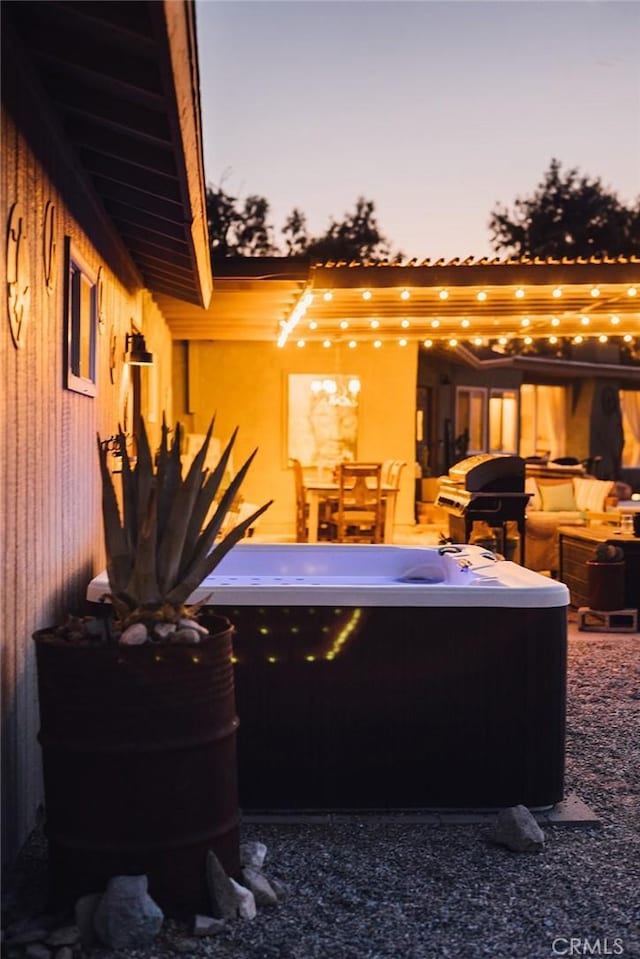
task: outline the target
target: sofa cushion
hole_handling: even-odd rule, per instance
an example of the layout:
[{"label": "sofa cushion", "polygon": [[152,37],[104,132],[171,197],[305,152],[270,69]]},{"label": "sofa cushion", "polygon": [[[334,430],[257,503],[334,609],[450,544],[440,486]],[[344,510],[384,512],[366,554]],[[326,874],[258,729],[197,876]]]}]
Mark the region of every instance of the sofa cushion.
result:
[{"label": "sofa cushion", "polygon": [[612,481],[608,480],[600,480],[588,477],[575,477],[573,481],[574,486],[576,507],[580,510],[589,510],[599,512],[604,512],[606,508],[606,500],[611,494],[614,485]]},{"label": "sofa cushion", "polygon": [[542,510],[552,512],[577,510],[577,505],[572,481],[553,485],[544,485],[540,486],[540,494],[542,502]]},{"label": "sofa cushion", "polygon": [[528,509],[535,510],[541,510],[541,500],[539,492],[539,488],[535,478],[533,477],[526,477],[525,484],[525,492],[531,495],[528,501]]}]

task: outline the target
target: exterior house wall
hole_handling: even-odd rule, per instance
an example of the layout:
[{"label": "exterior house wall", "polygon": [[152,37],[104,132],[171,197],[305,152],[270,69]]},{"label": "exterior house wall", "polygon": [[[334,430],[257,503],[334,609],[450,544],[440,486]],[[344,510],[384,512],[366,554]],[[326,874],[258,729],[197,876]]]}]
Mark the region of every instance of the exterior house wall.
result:
[{"label": "exterior house wall", "polygon": [[[154,440],[159,435],[160,403],[170,407],[171,338],[161,313],[141,283],[126,252],[66,148],[65,143],[17,67],[7,71],[3,92],[0,202],[5,226],[14,202],[21,202],[26,226],[26,258],[30,305],[21,346],[14,347],[5,305],[0,337],[0,417],[4,439],[0,468],[0,525],[3,545],[0,607],[3,611],[2,650],[2,745],[3,859],[10,861],[32,828],[42,799],[36,679],[32,632],[60,620],[67,611],[79,611],[87,583],[104,564],[96,432],[106,437],[114,433],[126,410],[131,431],[131,388],[124,360],[125,334],[132,325],[144,332],[158,363],[153,375],[154,401],[150,395],[147,369],[142,371],[142,409],[155,413]],[[70,237],[91,270],[104,269],[103,321],[97,336],[97,396],[87,397],[63,387],[64,290],[65,284],[64,237]],[[54,204],[56,259],[51,292],[45,286],[43,259],[43,226],[46,203]],[[6,251],[1,256],[2,285],[7,295]]]},{"label": "exterior house wall", "polygon": [[361,380],[357,455],[360,460],[402,459],[407,463],[401,477],[401,488],[396,511],[396,524],[414,524],[415,399],[417,348],[416,343],[403,348],[343,350],[339,354],[335,347],[329,352],[319,344],[309,344],[302,350],[292,345],[282,349],[265,342],[221,342],[191,341],[174,345],[174,413],[188,431],[204,433],[213,413],[217,412],[214,434],[225,443],[236,424],[240,427],[234,454],[234,466],[236,470],[257,445],[258,453],[242,488],[245,500],[260,504],[273,497],[274,503],[260,520],[260,531],[295,531],[295,498],[293,474],[287,463],[287,377],[289,373],[332,374],[356,374]]}]

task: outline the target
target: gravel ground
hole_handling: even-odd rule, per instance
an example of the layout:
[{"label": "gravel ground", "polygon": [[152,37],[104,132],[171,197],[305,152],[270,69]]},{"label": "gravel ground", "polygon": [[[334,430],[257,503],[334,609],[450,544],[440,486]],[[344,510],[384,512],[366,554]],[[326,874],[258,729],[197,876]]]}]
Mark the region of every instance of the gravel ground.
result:
[{"label": "gravel ground", "polygon": [[[348,822],[301,825],[243,824],[242,840],[260,840],[269,847],[263,872],[287,881],[291,895],[275,907],[261,910],[254,921],[235,921],[215,937],[192,939],[190,926],[169,921],[152,947],[126,951],[90,950],[91,959],[160,959],[176,955],[230,959],[466,959],[487,956],[496,959],[547,959],[555,956],[618,955],[640,957],[640,634],[579,633],[571,624],[569,646],[569,681],[566,789],[575,792],[600,818],[600,826],[546,826],[546,847],[541,853],[515,854],[487,842],[487,825],[430,825],[354,818]],[[14,910],[32,908],[42,884],[45,856],[43,840],[36,836],[26,849],[19,875],[22,881]]]}]

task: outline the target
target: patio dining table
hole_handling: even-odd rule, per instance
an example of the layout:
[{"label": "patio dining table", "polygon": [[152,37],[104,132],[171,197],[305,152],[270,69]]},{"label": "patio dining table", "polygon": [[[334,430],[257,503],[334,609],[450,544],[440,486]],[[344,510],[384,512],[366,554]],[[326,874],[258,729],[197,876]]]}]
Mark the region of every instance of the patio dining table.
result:
[{"label": "patio dining table", "polygon": [[[321,500],[337,500],[339,489],[339,483],[328,480],[308,479],[304,482],[309,504],[308,531],[308,543],[318,543],[318,526]],[[384,522],[383,539],[384,543],[392,543],[396,500],[398,488],[385,484],[381,484],[381,495],[384,506]]]}]

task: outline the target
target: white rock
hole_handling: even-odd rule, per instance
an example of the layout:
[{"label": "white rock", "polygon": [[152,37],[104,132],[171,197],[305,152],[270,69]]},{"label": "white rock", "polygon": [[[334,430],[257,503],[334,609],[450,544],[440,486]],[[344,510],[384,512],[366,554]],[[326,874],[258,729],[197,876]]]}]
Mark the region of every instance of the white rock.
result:
[{"label": "white rock", "polygon": [[267,846],[259,841],[245,842],[240,844],[240,858],[241,866],[257,869],[261,869],[264,863],[267,851]]},{"label": "white rock", "polygon": [[179,626],[181,627],[193,629],[202,635],[209,635],[209,630],[197,621],[193,619],[179,619]]},{"label": "white rock", "polygon": [[505,846],[515,852],[528,852],[541,850],[544,846],[545,837],[543,832],[532,814],[526,806],[518,805],[500,810],[491,834],[491,839],[496,843]]},{"label": "white rock", "polygon": [[251,920],[255,918],[257,913],[255,898],[252,892],[248,889],[242,886],[230,877],[229,880],[233,888],[236,898],[238,913],[239,917]]},{"label": "white rock", "polygon": [[154,940],[160,931],[163,921],[163,912],[147,892],[148,882],[146,875],[138,876],[117,876],[110,879],[107,888],[98,905],[94,915],[94,927],[102,943],[111,949],[127,949],[148,945]]},{"label": "white rock", "polygon": [[220,932],[225,928],[225,924],[224,920],[202,915],[196,915],[194,919],[193,935],[199,937],[209,936]]},{"label": "white rock", "polygon": [[161,639],[165,640],[176,631],[176,627],[175,623],[165,622],[160,622],[154,625],[153,632],[154,634]]},{"label": "white rock", "polygon": [[180,628],[171,636],[170,641],[176,644],[198,644],[201,640],[201,636],[199,632],[192,628]]},{"label": "white rock", "polygon": [[148,639],[148,634],[147,627],[142,623],[134,623],[125,629],[121,635],[119,641],[120,644],[127,645],[138,645],[146,643]]},{"label": "white rock", "polygon": [[253,894],[255,899],[256,905],[261,907],[277,905],[278,897],[271,884],[261,871],[251,867],[244,867],[242,870],[242,877],[246,886]]}]

